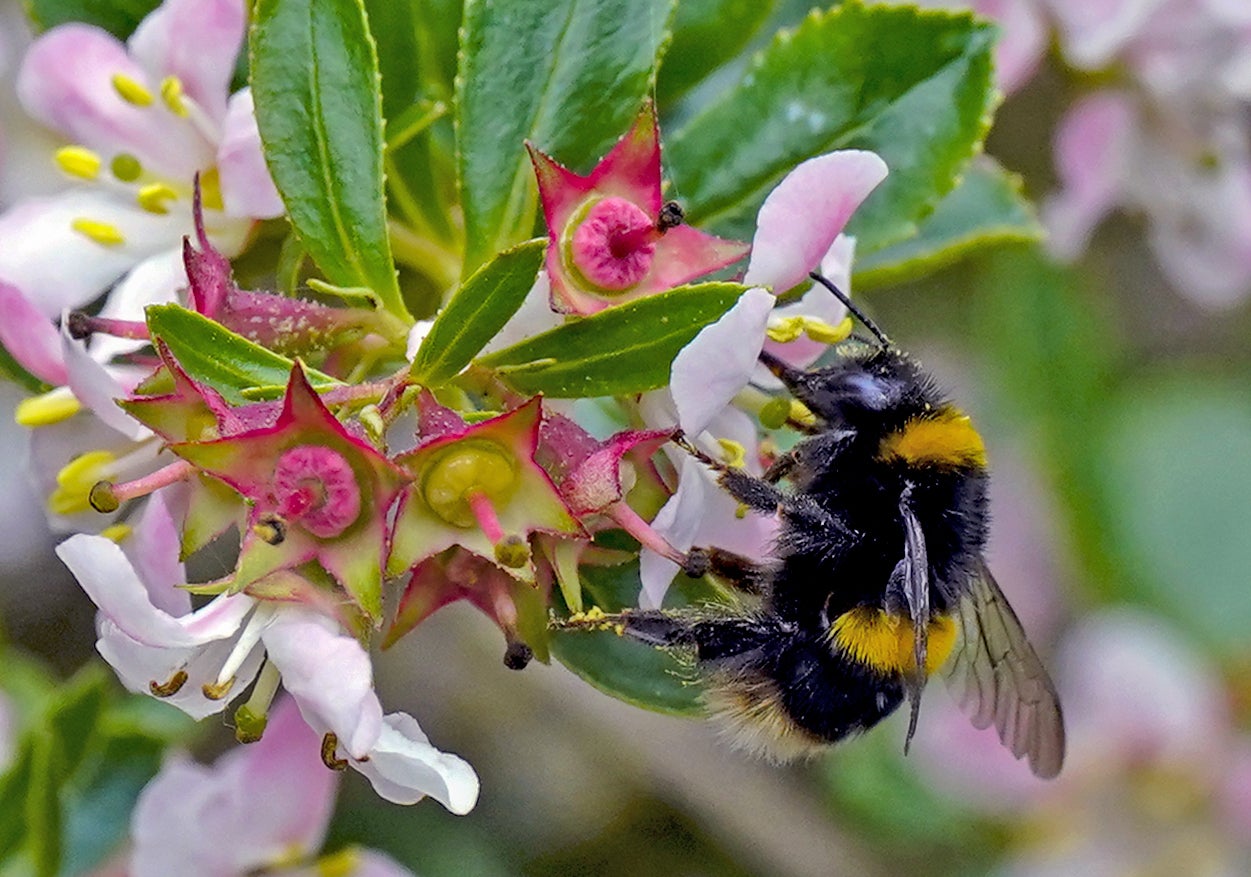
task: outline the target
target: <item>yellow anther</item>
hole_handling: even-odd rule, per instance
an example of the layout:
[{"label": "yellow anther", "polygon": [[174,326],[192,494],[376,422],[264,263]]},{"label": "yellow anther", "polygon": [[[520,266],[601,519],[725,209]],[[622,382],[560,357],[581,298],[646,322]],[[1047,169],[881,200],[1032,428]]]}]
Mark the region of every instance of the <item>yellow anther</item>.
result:
[{"label": "yellow anther", "polygon": [[160,93],[163,101],[169,110],[180,117],[185,117],[190,114],[183,98],[183,87],[179,78],[171,75],[164,78],[160,85]]},{"label": "yellow anther", "polygon": [[746,448],[741,444],[728,438],[718,438],[717,441],[722,450],[722,458],[727,465],[733,468],[741,468],[745,466],[746,462]]},{"label": "yellow anther", "polygon": [[769,339],[779,343],[787,343],[798,339],[804,331],[806,318],[799,316],[788,317],[771,319],[766,330],[766,334]]},{"label": "yellow anther", "polygon": [[318,859],[315,866],[318,877],[347,877],[356,873],[360,865],[361,858],[357,848],[349,847],[335,853]]},{"label": "yellow anther", "polygon": [[99,535],[119,544],[129,537],[132,533],[133,529],[130,525],[123,523],[117,523],[102,530]]},{"label": "yellow anther", "polygon": [[161,183],[153,183],[140,188],[135,199],[143,209],[154,214],[167,214],[169,210],[167,204],[177,199],[177,192],[167,184]]},{"label": "yellow anther", "polygon": [[111,160],[110,169],[115,178],[123,182],[134,182],[143,174],[143,166],[137,157],[128,153],[120,153]]},{"label": "yellow anther", "polygon": [[216,682],[206,683],[202,685],[202,693],[207,699],[214,700],[221,700],[227,695],[236,682],[235,677],[232,676],[222,681]]},{"label": "yellow anther", "polygon": [[224,206],[221,190],[219,171],[215,166],[201,173],[199,179],[200,185],[202,206],[206,209],[222,210]]},{"label": "yellow anther", "polygon": [[73,145],[59,148],[55,154],[56,162],[62,171],[71,176],[86,180],[93,180],[97,178],[102,165],[102,159],[97,153],[83,146]]},{"label": "yellow anther", "polygon": [[816,424],[816,418],[808,408],[801,402],[797,400],[792,400],[790,404],[790,415],[788,419],[804,426],[812,426]]},{"label": "yellow anther", "polygon": [[83,514],[91,508],[89,500],[91,490],[95,484],[109,475],[109,467],[117,460],[113,454],[104,450],[95,450],[80,455],[72,460],[59,471],[56,477],[57,486],[49,497],[48,506],[53,513],[60,515]]},{"label": "yellow anther", "polygon": [[114,88],[121,98],[134,106],[146,107],[153,103],[154,97],[150,90],[140,82],[122,73],[115,73],[111,80]]},{"label": "yellow anther", "polygon": [[811,340],[828,345],[836,344],[850,337],[853,327],[853,320],[849,317],[845,317],[838,325],[831,325],[819,319],[809,317],[804,320],[804,332]]},{"label": "yellow anther", "polygon": [[80,217],[71,221],[71,226],[75,231],[104,246],[119,246],[125,243],[125,238],[120,229],[109,223]]},{"label": "yellow anther", "polygon": [[15,412],[15,420],[20,425],[31,428],[50,425],[65,421],[81,410],[81,403],[68,387],[59,387],[46,393],[22,400],[17,406]]}]

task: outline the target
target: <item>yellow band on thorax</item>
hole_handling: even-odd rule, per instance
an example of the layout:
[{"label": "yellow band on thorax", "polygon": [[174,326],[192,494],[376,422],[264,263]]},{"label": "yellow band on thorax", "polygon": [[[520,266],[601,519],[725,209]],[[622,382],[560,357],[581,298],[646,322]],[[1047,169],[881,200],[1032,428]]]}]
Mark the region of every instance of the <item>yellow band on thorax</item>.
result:
[{"label": "yellow band on thorax", "polygon": [[[907,617],[891,614],[881,609],[869,607],[859,607],[839,616],[831,626],[828,636],[836,648],[853,660],[866,665],[883,674],[900,674],[913,671],[916,665],[913,625]],[[935,616],[929,621],[925,673],[930,675],[940,668],[949,656],[954,645],[957,629],[954,619],[949,616]]]},{"label": "yellow band on thorax", "polygon": [[981,437],[973,427],[969,417],[954,409],[942,409],[933,416],[913,418],[898,431],[890,434],[883,440],[879,450],[879,458],[883,460],[899,460],[916,465],[984,468],[986,464],[985,448]]}]

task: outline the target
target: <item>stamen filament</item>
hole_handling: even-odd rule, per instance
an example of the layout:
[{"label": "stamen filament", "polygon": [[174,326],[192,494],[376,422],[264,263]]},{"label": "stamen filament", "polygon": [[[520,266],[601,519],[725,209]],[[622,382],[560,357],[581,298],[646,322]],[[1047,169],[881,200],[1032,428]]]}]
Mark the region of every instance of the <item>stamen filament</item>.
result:
[{"label": "stamen filament", "polygon": [[118,503],[131,499],[148,495],[156,490],[187,479],[193,474],[194,469],[190,463],[179,460],[140,478],[118,484],[111,484],[107,482],[101,482],[92,488],[92,498],[94,507],[97,488],[107,484],[106,490],[102,490],[102,495],[111,496]]},{"label": "stamen filament", "polygon": [[492,543],[498,543],[503,540],[504,534],[496,512],[490,500],[485,491],[478,490],[471,493],[465,498],[480,528]]},{"label": "stamen filament", "polygon": [[674,547],[647,522],[624,501],[618,501],[605,510],[608,515],[645,547],[649,548],[658,554],[681,565],[686,561],[686,555]]}]

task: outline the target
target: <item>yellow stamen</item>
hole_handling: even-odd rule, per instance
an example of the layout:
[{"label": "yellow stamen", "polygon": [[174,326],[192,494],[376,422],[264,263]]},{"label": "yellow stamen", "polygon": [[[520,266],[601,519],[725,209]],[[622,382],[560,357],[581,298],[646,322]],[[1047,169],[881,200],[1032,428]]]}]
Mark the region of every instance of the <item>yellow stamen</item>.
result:
[{"label": "yellow stamen", "polygon": [[780,343],[787,343],[798,339],[805,329],[805,318],[801,316],[770,319],[765,335],[771,340]]},{"label": "yellow stamen", "polygon": [[200,173],[201,205],[206,209],[222,210],[224,206],[221,190],[219,170],[214,167]]},{"label": "yellow stamen", "polygon": [[347,877],[357,872],[361,858],[357,849],[349,847],[335,853],[321,858],[316,862],[315,866],[318,877]]},{"label": "yellow stamen", "polygon": [[134,182],[143,174],[143,167],[138,158],[128,153],[120,153],[111,160],[110,169],[115,178],[123,182]]},{"label": "yellow stamen", "polygon": [[809,317],[805,319],[804,332],[811,340],[828,345],[836,344],[850,337],[853,327],[853,320],[849,317],[845,317],[838,325],[831,325],[821,320]]},{"label": "yellow stamen", "polygon": [[169,210],[166,204],[177,199],[177,192],[167,184],[161,183],[154,183],[141,187],[137,194],[136,200],[143,209],[154,214],[167,214]]},{"label": "yellow stamen", "polygon": [[109,539],[114,542],[119,544],[129,537],[132,533],[133,529],[130,525],[123,523],[117,523],[102,530],[99,535]]},{"label": "yellow stamen", "polygon": [[119,246],[125,243],[125,239],[120,229],[109,223],[80,217],[71,221],[71,226],[75,231],[104,246]]},{"label": "yellow stamen", "polygon": [[105,450],[96,450],[79,455],[64,466],[56,475],[57,487],[48,498],[48,507],[54,514],[65,515],[84,513],[91,508],[89,498],[92,487],[110,474],[110,468],[116,461],[115,455]]},{"label": "yellow stamen", "polygon": [[164,78],[160,85],[160,93],[163,101],[169,110],[180,117],[185,117],[189,116],[189,111],[183,99],[183,87],[179,78],[171,75]]},{"label": "yellow stamen", "polygon": [[75,145],[70,145],[57,150],[55,154],[55,160],[62,171],[71,176],[86,180],[93,180],[97,178],[102,165],[102,159],[97,153],[83,146]]},{"label": "yellow stamen", "polygon": [[121,98],[134,106],[146,107],[153,103],[154,97],[150,90],[138,81],[122,73],[115,73],[111,80],[114,88]]},{"label": "yellow stamen", "polygon": [[59,387],[46,393],[22,400],[17,406],[15,412],[15,420],[20,425],[31,428],[50,425],[65,421],[81,410],[81,403],[68,387]]},{"label": "yellow stamen", "polygon": [[790,420],[804,426],[814,426],[816,423],[816,418],[808,408],[803,403],[798,400],[791,400],[788,420]]},{"label": "yellow stamen", "polygon": [[206,683],[202,685],[202,692],[207,699],[214,700],[221,700],[227,695],[235,683],[235,677],[232,676],[221,682],[216,682]]},{"label": "yellow stamen", "polygon": [[732,468],[741,468],[745,466],[746,462],[746,448],[741,444],[728,438],[718,438],[717,441],[722,450],[722,456],[725,463]]}]

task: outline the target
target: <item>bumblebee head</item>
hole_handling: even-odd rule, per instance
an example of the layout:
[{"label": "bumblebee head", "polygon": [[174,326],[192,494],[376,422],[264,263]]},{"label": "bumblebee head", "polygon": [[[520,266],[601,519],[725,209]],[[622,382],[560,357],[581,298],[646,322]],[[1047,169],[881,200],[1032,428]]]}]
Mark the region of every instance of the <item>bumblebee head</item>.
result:
[{"label": "bumblebee head", "polygon": [[782,376],[792,393],[815,414],[827,422],[845,424],[859,428],[876,425],[888,430],[919,414],[938,401],[939,395],[930,385],[930,381],[913,362],[893,348],[861,347],[847,350],[839,363],[809,372],[796,372],[789,376]]}]

